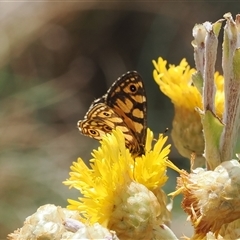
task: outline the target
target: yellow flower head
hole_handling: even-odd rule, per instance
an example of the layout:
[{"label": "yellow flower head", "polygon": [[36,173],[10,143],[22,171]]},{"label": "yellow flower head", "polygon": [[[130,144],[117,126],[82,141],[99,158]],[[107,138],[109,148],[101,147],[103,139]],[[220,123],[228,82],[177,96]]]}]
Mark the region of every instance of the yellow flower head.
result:
[{"label": "yellow flower head", "polygon": [[131,181],[131,166],[133,166],[133,159],[125,146],[124,137],[122,133],[118,129],[112,133],[114,134],[104,136],[100,147],[92,153],[93,157],[90,161],[91,168],[88,167],[80,157],[77,162],[73,162],[71,167],[70,178],[63,183],[79,190],[83,196],[79,198],[79,201],[75,201],[70,199],[68,200],[70,204],[68,207],[69,209],[78,210],[89,222],[94,223],[96,222],[103,223],[109,219],[114,205],[114,198],[119,189]]},{"label": "yellow flower head", "polygon": [[[192,76],[196,71],[195,69],[191,68],[186,61],[186,59],[183,59],[178,66],[172,65],[171,64],[167,70],[166,63],[168,62],[159,57],[158,62],[154,61],[153,62],[155,68],[152,75],[159,86],[161,91],[170,98],[174,105],[175,113],[172,125],[173,125],[171,134],[175,146],[181,155],[190,159],[192,154],[195,153],[195,159],[193,168],[204,165],[205,161],[202,155],[204,151],[204,142],[201,119],[199,114],[196,110],[196,108],[202,109],[202,97],[200,91],[193,85]],[[215,83],[217,88],[215,100],[216,113],[221,119],[223,112],[223,102],[224,98],[223,87],[223,77],[217,73],[215,73]]]},{"label": "yellow flower head", "polygon": [[164,146],[167,140],[167,137],[165,137],[160,133],[159,137],[152,150],[153,133],[148,128],[147,132],[147,136],[145,150],[145,155],[135,158],[135,164],[133,172],[136,181],[146,186],[148,189],[153,190],[157,188],[162,187],[168,179],[166,175],[166,166],[165,162],[168,158],[168,154],[170,153],[170,145]]},{"label": "yellow flower head", "polygon": [[192,74],[197,70],[193,69],[190,69],[190,67],[186,61],[186,59],[183,59],[178,66],[173,65],[169,65],[168,69],[166,68],[167,62],[160,57],[158,60],[158,62],[154,61],[153,62],[155,68],[153,74],[154,79],[159,86],[162,92],[169,97],[175,106],[187,108],[193,111],[196,106],[201,107],[201,96],[197,88],[193,86],[191,78]]},{"label": "yellow flower head", "polygon": [[[125,219],[124,224],[132,223],[131,228],[135,224],[137,219],[145,222],[137,225],[146,230],[146,222],[154,224],[159,215],[164,212],[160,209],[167,206],[161,206],[158,199],[152,191],[164,185],[167,179],[166,172],[166,162],[169,151],[170,145],[163,147],[168,138],[160,135],[153,148],[152,147],[153,133],[148,129],[147,134],[146,147],[146,151],[145,155],[138,157],[134,160],[129,151],[125,146],[124,134],[118,128],[111,133],[113,134],[108,134],[100,141],[101,145],[98,149],[93,151],[93,159],[90,160],[90,168],[85,164],[81,158],[71,166],[70,178],[63,183],[79,190],[83,196],[78,199],[79,201],[68,199],[70,204],[68,208],[74,210],[78,210],[82,217],[82,221],[93,223],[97,222],[105,226],[114,226],[113,230],[115,230],[120,237],[119,229],[124,229],[130,226],[117,226],[113,219],[118,219],[119,223],[123,224],[119,219],[119,213]],[[138,214],[145,215],[138,218]],[[133,221],[132,216],[137,218]],[[152,226],[148,229],[152,231]],[[139,213],[139,208],[142,209]],[[130,209],[126,209],[128,206]]]},{"label": "yellow flower head", "polygon": [[[186,60],[187,59],[183,59],[178,66],[172,65],[170,64],[168,69],[166,68],[167,62],[160,57],[157,62],[153,60],[154,68],[153,75],[154,79],[159,86],[161,91],[170,98],[173,103],[175,107],[182,107],[195,112],[196,107],[202,109],[202,99],[201,94],[198,90],[193,84],[192,79],[192,74],[196,72],[195,68],[190,68]],[[216,109],[216,113],[221,119],[223,112],[223,103],[224,99],[223,90],[223,76],[216,72],[214,76],[216,86],[217,90],[215,100]]]}]

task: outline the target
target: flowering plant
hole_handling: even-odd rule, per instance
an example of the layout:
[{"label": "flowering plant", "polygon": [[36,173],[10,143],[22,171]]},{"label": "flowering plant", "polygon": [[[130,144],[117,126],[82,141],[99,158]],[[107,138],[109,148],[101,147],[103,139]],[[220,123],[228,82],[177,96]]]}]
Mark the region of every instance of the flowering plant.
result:
[{"label": "flowering plant", "polygon": [[[183,194],[182,206],[194,228],[194,233],[191,239],[240,239],[239,229],[240,206],[238,209],[240,186],[240,165],[238,159],[235,159],[237,140],[240,122],[240,15],[234,21],[231,14],[227,13],[224,18],[212,24],[208,22],[196,25],[193,29],[193,44],[196,69],[190,68],[186,60],[182,60],[178,66],[172,65],[167,69],[167,62],[161,58],[153,62],[154,66],[153,76],[161,91],[169,97],[174,105],[175,113],[171,135],[175,146],[181,155],[191,160],[191,168],[189,172],[177,168],[168,158],[170,150],[170,145],[166,145],[167,138],[160,134],[155,141],[152,131],[148,128],[145,146],[145,154],[134,158],[126,147],[124,135],[121,130],[117,128],[103,137],[97,150],[93,150],[89,168],[80,157],[71,167],[70,177],[63,183],[80,191],[78,200],[68,199],[69,205],[67,209],[49,205],[41,206],[36,213],[27,218],[22,228],[9,235],[9,239],[149,239],[178,239],[169,227],[170,219],[170,206],[167,202],[166,194],[162,189],[168,178],[166,174],[167,167],[174,169],[180,174],[177,183],[177,190],[169,195],[173,197],[179,194]],[[215,65],[219,32],[225,20],[222,63],[223,69],[223,76],[215,71]]]},{"label": "flowering plant", "polygon": [[239,129],[240,109],[239,99],[240,95],[240,15],[237,15],[235,22],[230,13],[224,15],[225,21],[222,60],[223,76],[214,70],[217,52],[218,37],[224,18],[212,24],[208,22],[196,25],[193,29],[193,44],[196,69],[190,69],[184,58],[178,67],[170,65],[169,70],[166,70],[166,62],[161,58],[154,62],[155,69],[153,74],[155,81],[159,84],[161,91],[171,99],[174,105],[175,113],[173,124],[172,137],[175,145],[181,154],[191,160],[191,173],[176,170],[181,174],[178,180],[177,189],[172,196],[182,193],[184,197],[182,204],[183,209],[188,214],[194,228],[194,234],[191,239],[240,239],[239,228],[239,201],[240,167],[238,159],[234,159],[235,151]]}]

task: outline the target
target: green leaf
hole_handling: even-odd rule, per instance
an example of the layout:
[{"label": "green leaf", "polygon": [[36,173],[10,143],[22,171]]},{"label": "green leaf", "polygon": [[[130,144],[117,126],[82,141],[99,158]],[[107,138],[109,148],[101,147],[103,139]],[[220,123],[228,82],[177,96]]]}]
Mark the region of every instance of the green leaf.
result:
[{"label": "green leaf", "polygon": [[198,71],[193,74],[192,75],[192,80],[193,82],[195,87],[197,88],[201,95],[202,95],[203,83],[203,79],[202,75],[200,71]]},{"label": "green leaf", "polygon": [[212,111],[208,110],[201,116],[202,118],[202,123],[204,132],[205,142],[205,156],[209,166],[211,170],[213,170],[221,163],[220,158],[220,154],[219,149],[220,139],[223,129],[224,125],[223,124],[220,120]]}]

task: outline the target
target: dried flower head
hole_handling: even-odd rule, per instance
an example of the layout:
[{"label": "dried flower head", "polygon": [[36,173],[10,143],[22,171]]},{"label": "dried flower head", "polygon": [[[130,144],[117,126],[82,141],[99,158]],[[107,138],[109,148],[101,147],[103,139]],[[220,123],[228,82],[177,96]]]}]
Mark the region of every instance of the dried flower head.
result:
[{"label": "dried flower head", "polygon": [[184,197],[182,204],[183,209],[189,216],[195,230],[195,235],[193,239],[201,239],[210,231],[217,236],[223,225],[230,223],[240,217],[240,163],[236,160],[229,161],[225,161],[213,171],[205,171],[204,169],[200,168],[195,169],[194,172],[189,174],[184,171],[180,171],[180,177],[178,178],[177,191],[171,194],[173,196],[182,193]]},{"label": "dried flower head", "polygon": [[15,240],[30,239],[34,240],[47,239],[55,240],[62,239],[99,239],[114,240],[118,240],[118,239],[115,233],[103,227],[99,224],[95,224],[91,226],[83,223],[79,221],[79,214],[77,211],[73,211],[59,207],[51,204],[46,205],[42,206],[32,215],[27,218],[24,223],[23,227],[8,235],[8,240]]}]

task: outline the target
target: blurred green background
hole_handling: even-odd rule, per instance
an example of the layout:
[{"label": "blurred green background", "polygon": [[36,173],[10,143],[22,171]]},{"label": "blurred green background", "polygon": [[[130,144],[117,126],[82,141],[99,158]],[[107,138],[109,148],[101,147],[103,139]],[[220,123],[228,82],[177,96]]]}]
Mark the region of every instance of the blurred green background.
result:
[{"label": "blurred green background", "polygon": [[[77,121],[83,118],[90,104],[95,98],[100,97],[119,76],[130,70],[137,70],[144,78],[148,99],[148,125],[156,134],[172,127],[173,107],[169,99],[160,92],[152,77],[153,66],[151,61],[161,56],[170,63],[177,64],[185,57],[193,68],[192,29],[195,24],[207,21],[214,22],[222,17],[224,13],[230,12],[235,16],[239,10],[239,1],[204,1],[160,1],[146,2],[142,1],[126,2],[117,1],[107,2],[94,1],[90,2],[16,2],[0,3],[0,136],[0,239],[5,239],[7,234],[22,226],[25,218],[35,212],[38,207],[49,202],[66,207],[68,198],[78,198],[78,192],[67,188],[62,183],[68,176],[70,164],[80,156],[87,161],[91,158],[91,150],[99,145],[97,141],[80,135],[76,125]],[[179,208],[179,198],[174,205],[173,222],[172,227],[179,237],[184,233],[188,235],[186,217]],[[188,160],[182,158],[172,146],[170,159],[181,168],[189,168]],[[166,187],[167,193],[175,189],[176,173],[169,171],[170,179]],[[221,71],[221,54],[218,54],[217,68]]]}]

